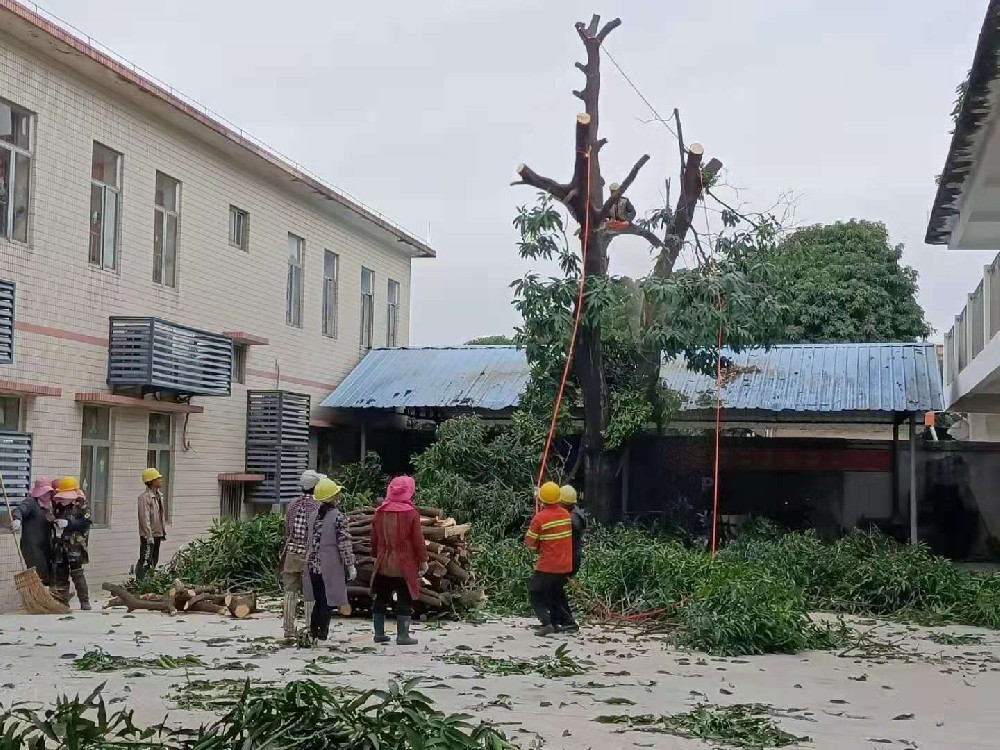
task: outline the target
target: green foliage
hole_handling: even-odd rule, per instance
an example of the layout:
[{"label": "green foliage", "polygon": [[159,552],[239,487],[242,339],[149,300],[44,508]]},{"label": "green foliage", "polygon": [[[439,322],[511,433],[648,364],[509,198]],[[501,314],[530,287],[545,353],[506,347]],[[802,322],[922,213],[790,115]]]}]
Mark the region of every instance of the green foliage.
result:
[{"label": "green foliage", "polygon": [[380,456],[376,452],[370,451],[365,454],[364,463],[354,463],[342,465],[331,472],[331,476],[344,488],[338,500],[339,507],[346,512],[361,507],[377,505],[385,494],[390,477],[384,472]]},{"label": "green foliage", "polygon": [[374,690],[356,694],[333,690],[312,681],[296,681],[280,687],[251,687],[248,680],[241,696],[217,722],[195,729],[179,728],[163,724],[147,728],[136,727],[132,710],[122,709],[112,712],[99,695],[103,685],[87,698],[59,698],[54,708],[37,711],[23,703],[0,712],[0,733],[3,750],[37,750],[44,747],[71,750],[96,750],[114,747],[154,747],[169,750],[238,750],[265,745],[274,750],[289,750],[303,747],[354,750],[376,750],[380,748],[409,748],[427,750],[516,750],[501,734],[484,724],[472,724],[465,715],[446,715],[434,708],[432,700],[417,690],[418,679],[403,683],[391,682],[387,690]]},{"label": "green foliage", "polygon": [[913,268],[901,264],[903,246],[891,245],[885,225],[879,222],[852,220],[826,225],[817,225],[795,231],[782,241],[776,262],[783,289],[782,298],[789,307],[789,322],[780,340],[790,342],[882,342],[911,341],[927,337],[932,331],[917,300],[918,274]]},{"label": "green foliage", "polygon": [[567,644],[561,644],[551,654],[530,659],[520,659],[508,657],[498,658],[482,654],[458,651],[444,655],[443,659],[445,663],[470,666],[479,674],[504,676],[536,674],[549,679],[582,675],[586,673],[585,665],[570,655]]},{"label": "green foliage", "polygon": [[249,521],[215,520],[207,537],[193,541],[178,551],[169,564],[150,572],[141,580],[134,579],[127,584],[128,588],[139,593],[166,593],[177,578],[193,585],[218,585],[226,590],[239,591],[255,591],[261,594],[276,594],[282,590],[278,571],[278,561],[284,542],[284,518],[283,514],[269,513],[256,516]]},{"label": "green foliage", "polygon": [[514,339],[506,335],[491,335],[470,340],[465,342],[465,346],[509,346],[514,344]]},{"label": "green foliage", "polygon": [[715,745],[743,748],[779,748],[811,741],[809,737],[799,737],[782,730],[771,717],[771,707],[760,704],[738,704],[726,706],[700,704],[688,713],[660,716],[647,714],[638,716],[612,715],[599,716],[594,720],[601,723],[623,725],[635,731],[655,732],[700,739]]},{"label": "green foliage", "polygon": [[201,667],[205,666],[201,659],[193,655],[175,656],[162,655],[148,658],[134,657],[124,657],[109,654],[102,649],[96,648],[73,660],[74,668],[80,671],[99,672],[108,672],[132,669],[154,669],[167,670],[191,667]]}]

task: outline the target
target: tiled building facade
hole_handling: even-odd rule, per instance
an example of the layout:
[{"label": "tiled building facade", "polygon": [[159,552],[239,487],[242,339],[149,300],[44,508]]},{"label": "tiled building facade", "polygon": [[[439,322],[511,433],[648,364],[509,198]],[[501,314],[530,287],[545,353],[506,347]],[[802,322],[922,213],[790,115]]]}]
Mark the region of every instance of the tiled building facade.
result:
[{"label": "tiled building facade", "polygon": [[[202,533],[220,513],[221,473],[244,473],[247,389],[283,389],[311,395],[313,425],[326,423],[317,406],[370,346],[404,345],[408,342],[411,260],[434,255],[426,245],[373,212],[334,191],[12,0],[0,0],[0,280],[14,283],[13,358],[0,366],[0,428],[32,434],[33,475],[80,475],[90,495],[94,517],[89,575],[93,582],[124,577],[137,556],[136,502],[142,469],[155,460],[167,476],[171,522],[162,558]],[[182,399],[114,395],[107,382],[110,317],[147,316],[227,336],[235,343],[231,396]],[[10,602],[12,537],[0,531],[0,607]]]}]

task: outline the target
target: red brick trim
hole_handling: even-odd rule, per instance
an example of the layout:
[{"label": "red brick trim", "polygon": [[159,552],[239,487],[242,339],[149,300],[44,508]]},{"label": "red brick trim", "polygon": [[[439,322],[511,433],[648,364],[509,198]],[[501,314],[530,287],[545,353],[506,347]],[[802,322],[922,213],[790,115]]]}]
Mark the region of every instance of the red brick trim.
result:
[{"label": "red brick trim", "polygon": [[116,406],[146,409],[150,411],[190,414],[199,414],[204,412],[204,407],[195,405],[126,396],[115,394],[96,392],[79,392],[74,394],[74,400],[79,403],[109,406]]},{"label": "red brick trim", "polygon": [[265,337],[257,336],[241,331],[224,331],[223,335],[229,337],[236,344],[248,346],[254,346],[258,345],[265,346],[269,344],[269,340]]},{"label": "red brick trim", "polygon": [[336,388],[336,384],[327,383],[285,375],[280,375],[280,379],[278,373],[248,368],[247,375],[274,381],[285,382],[323,390],[331,391]]},{"label": "red brick trim", "polygon": [[218,473],[218,481],[221,483],[253,483],[265,481],[265,475],[252,473],[230,472]]},{"label": "red brick trim", "polygon": [[0,379],[0,394],[14,394],[24,396],[38,396],[61,397],[62,393],[62,389],[58,387],[43,385],[26,383],[10,380]]},{"label": "red brick trim", "polygon": [[[14,326],[16,331],[31,333],[103,347],[107,348],[109,344],[108,338],[104,337],[92,336],[58,328],[40,325],[21,321],[17,321]],[[0,0],[1,5],[4,0]]]}]

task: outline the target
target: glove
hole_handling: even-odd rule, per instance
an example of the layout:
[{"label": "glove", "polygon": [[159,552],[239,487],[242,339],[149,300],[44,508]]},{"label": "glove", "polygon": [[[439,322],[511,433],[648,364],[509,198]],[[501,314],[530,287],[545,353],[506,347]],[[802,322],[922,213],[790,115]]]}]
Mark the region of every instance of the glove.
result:
[{"label": "glove", "polygon": [[56,519],[55,525],[61,530],[65,530],[68,525],[69,521],[66,519]]},{"label": "glove", "polygon": [[22,524],[21,519],[13,519],[10,525],[11,531],[16,533],[20,531]]},{"label": "glove", "polygon": [[425,561],[420,564],[418,570],[418,575],[422,577],[427,573],[428,569],[428,563]]},{"label": "glove", "polygon": [[356,566],[352,565],[347,568],[347,581],[354,581],[357,576],[357,571]]}]

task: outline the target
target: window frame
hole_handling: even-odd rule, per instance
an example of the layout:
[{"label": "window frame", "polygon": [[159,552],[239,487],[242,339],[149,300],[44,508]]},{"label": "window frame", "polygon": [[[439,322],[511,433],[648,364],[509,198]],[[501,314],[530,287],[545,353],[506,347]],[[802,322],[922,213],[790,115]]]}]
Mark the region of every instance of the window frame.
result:
[{"label": "window frame", "polygon": [[399,303],[401,296],[401,283],[392,279],[387,279],[387,304],[386,347],[394,347],[398,346]]},{"label": "window frame", "polygon": [[[370,350],[373,346],[375,298],[375,271],[362,265],[361,276],[360,337],[360,349]],[[365,291],[367,279],[369,292]]]},{"label": "window frame", "polygon": [[[0,432],[25,432],[24,427],[24,398],[18,395],[6,394],[0,395],[0,403],[9,402],[14,402],[15,410],[15,423],[13,427],[5,426],[2,420],[0,420]],[[7,418],[7,408],[2,409],[4,418]]]},{"label": "window frame", "polygon": [[[180,217],[182,182],[162,171],[156,170],[154,181],[154,214],[153,283],[164,288],[173,289],[177,288],[180,224]],[[170,209],[158,203],[157,188],[160,175],[174,183],[174,208]],[[174,218],[173,257],[173,276],[168,284],[166,279],[167,239],[167,228],[170,218]],[[162,229],[159,268],[156,261],[156,228],[158,221],[161,222]]]},{"label": "window frame", "polygon": [[[337,339],[339,334],[339,287],[340,255],[325,248],[324,253],[323,278],[322,316],[322,334],[330,338]],[[332,276],[329,272],[327,262],[332,258]]]},{"label": "window frame", "polygon": [[[164,505],[165,520],[168,525],[172,519],[172,483],[171,478],[173,469],[174,445],[176,426],[173,414],[154,411],[150,411],[147,420],[147,447],[146,466],[158,469],[165,478]],[[153,421],[155,417],[162,417],[166,419],[168,431],[168,439],[166,443],[152,441]],[[166,472],[162,470],[161,456],[164,452],[169,455]]]},{"label": "window frame", "polygon": [[[88,262],[93,266],[102,270],[118,271],[121,242],[121,234],[122,191],[124,154],[94,139],[92,149],[92,161],[98,147],[116,156],[116,184],[111,184],[104,180],[99,180],[93,176],[93,165],[91,173],[91,197],[93,201],[93,189],[98,188],[101,194],[101,211],[100,228],[98,234],[98,250],[99,257],[96,262],[93,257],[93,241],[95,236],[93,232],[93,202],[91,206],[91,212],[90,223],[91,227],[90,240],[88,247]],[[112,249],[112,265],[106,265],[104,248],[107,216],[106,208],[108,194],[115,196],[114,243]]]},{"label": "window frame", "polygon": [[[229,242],[230,246],[237,248],[244,252],[249,252],[249,212],[230,203],[229,210]],[[242,218],[242,237],[237,237],[237,218]]]},{"label": "window frame", "polygon": [[[91,405],[84,405],[81,416],[81,454],[80,477],[81,486],[85,487],[94,526],[104,528],[111,527],[111,495],[114,429],[114,410],[110,407]],[[89,449],[91,455],[90,464],[92,473],[98,462],[97,457],[100,448],[106,448],[108,457],[107,476],[107,496],[98,500],[95,495],[92,481],[93,477],[84,473],[83,452]],[[96,438],[88,437],[85,432],[88,410],[100,411],[107,414],[107,438]]]},{"label": "window frame", "polygon": [[[7,175],[0,175],[0,186],[5,179],[9,192],[6,208],[6,215],[3,219],[5,227],[0,233],[0,238],[12,243],[29,246],[31,228],[29,223],[31,202],[33,195],[32,175],[33,169],[33,153],[35,142],[35,134],[36,114],[20,105],[1,97],[0,104],[24,117],[27,123],[27,148],[20,146],[8,141],[0,140],[0,148],[9,152]],[[24,238],[14,237],[16,182],[18,175],[18,157],[27,161],[27,178],[25,206]]]},{"label": "window frame", "polygon": [[247,366],[249,351],[249,345],[237,343],[233,342],[233,349],[232,374],[232,381],[238,384],[245,385],[247,377]]},{"label": "window frame", "polygon": [[[306,244],[305,238],[288,231],[288,247],[286,287],[286,325],[299,329],[303,328],[304,291],[303,284]],[[296,297],[293,305],[293,293]],[[295,253],[292,252],[294,241]]]}]

